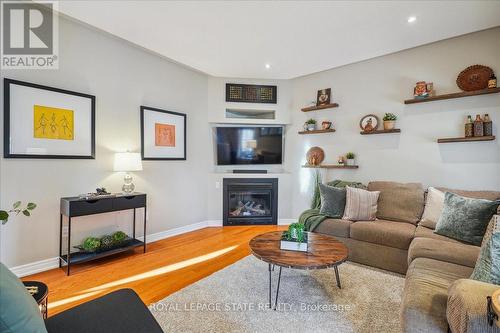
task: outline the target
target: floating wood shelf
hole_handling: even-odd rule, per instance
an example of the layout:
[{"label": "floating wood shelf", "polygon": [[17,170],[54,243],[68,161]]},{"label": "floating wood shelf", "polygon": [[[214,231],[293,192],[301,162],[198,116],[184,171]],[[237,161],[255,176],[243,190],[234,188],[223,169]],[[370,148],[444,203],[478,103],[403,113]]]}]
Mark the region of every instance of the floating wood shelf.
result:
[{"label": "floating wood shelf", "polygon": [[316,106],[306,107],[301,109],[302,112],[308,112],[312,111],[325,109],[338,107],[340,105],[336,103],[332,103],[330,104]]},{"label": "floating wood shelf", "polygon": [[320,130],[316,130],[306,131],[301,131],[297,133],[302,135],[307,134],[316,134],[327,133],[331,133],[335,132],[335,129],[324,129]]},{"label": "floating wood shelf", "polygon": [[449,143],[464,142],[468,142],[487,141],[491,141],[495,140],[495,136],[483,136],[481,137],[467,137],[447,138],[442,138],[437,140],[438,143]]},{"label": "floating wood shelf", "polygon": [[473,96],[489,94],[500,93],[500,88],[489,88],[481,90],[473,91],[467,91],[448,94],[433,96],[425,98],[417,98],[406,100],[405,99],[404,104],[410,104],[421,103],[440,100],[452,99]]},{"label": "floating wood shelf", "polygon": [[367,132],[363,131],[360,132],[361,135],[365,135],[380,134],[396,133],[400,133],[401,131],[401,129],[392,129],[388,130],[375,130]]},{"label": "floating wood shelf", "polygon": [[329,164],[322,164],[320,165],[304,165],[301,167],[306,168],[316,168],[335,169],[357,169],[360,167],[357,165],[352,165],[354,166],[347,165]]}]

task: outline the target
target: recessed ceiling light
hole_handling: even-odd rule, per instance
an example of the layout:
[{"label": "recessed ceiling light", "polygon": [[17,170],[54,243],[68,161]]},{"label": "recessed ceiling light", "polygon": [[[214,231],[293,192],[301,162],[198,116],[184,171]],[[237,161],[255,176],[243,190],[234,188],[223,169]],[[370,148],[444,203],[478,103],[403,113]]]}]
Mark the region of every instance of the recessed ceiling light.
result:
[{"label": "recessed ceiling light", "polygon": [[409,22],[407,23],[413,23],[415,22],[417,18],[414,16],[410,16],[407,21]]},{"label": "recessed ceiling light", "polygon": [[272,68],[271,67],[271,65],[269,64],[265,64],[265,68],[268,69]]}]

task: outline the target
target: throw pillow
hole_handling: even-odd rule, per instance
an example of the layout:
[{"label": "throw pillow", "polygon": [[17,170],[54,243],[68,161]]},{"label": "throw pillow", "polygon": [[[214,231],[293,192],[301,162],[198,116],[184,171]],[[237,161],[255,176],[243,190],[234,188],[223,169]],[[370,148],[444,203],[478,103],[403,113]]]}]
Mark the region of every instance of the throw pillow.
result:
[{"label": "throw pillow", "polygon": [[435,229],[437,223],[441,215],[443,209],[444,203],[445,193],[433,187],[429,187],[428,190],[425,207],[420,224],[421,225],[428,228]]},{"label": "throw pillow", "polygon": [[470,278],[476,280],[493,284],[500,285],[500,215],[495,215],[492,219],[489,224],[482,243],[480,254],[478,258],[473,272]]},{"label": "throw pillow", "polygon": [[377,204],[380,193],[380,191],[369,191],[350,187],[346,187],[346,205],[344,211],[343,219],[354,221],[370,221],[376,219],[377,208]]},{"label": "throw pillow", "polygon": [[321,204],[320,213],[329,217],[336,218],[342,218],[344,211],[346,200],[346,188],[338,188],[330,186],[325,185],[320,183],[319,185],[321,200]]},{"label": "throw pillow", "polygon": [[486,230],[488,223],[498,208],[500,201],[493,201],[481,199],[466,198],[446,191],[443,210],[434,232],[438,234],[469,243],[478,246],[480,245]]},{"label": "throw pillow", "polygon": [[25,287],[17,277],[6,267],[0,262],[0,332],[19,333],[31,332],[36,333],[47,333],[44,322],[37,304],[34,299],[27,291]]}]

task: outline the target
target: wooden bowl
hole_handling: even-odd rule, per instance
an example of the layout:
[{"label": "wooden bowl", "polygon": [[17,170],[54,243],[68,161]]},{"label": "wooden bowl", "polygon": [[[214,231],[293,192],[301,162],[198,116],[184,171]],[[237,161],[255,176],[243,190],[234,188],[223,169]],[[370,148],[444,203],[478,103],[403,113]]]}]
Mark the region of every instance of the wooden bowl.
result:
[{"label": "wooden bowl", "polygon": [[319,147],[313,147],[308,150],[308,151],[306,155],[307,164],[315,166],[320,165],[323,161],[325,157],[325,155],[323,149]]}]

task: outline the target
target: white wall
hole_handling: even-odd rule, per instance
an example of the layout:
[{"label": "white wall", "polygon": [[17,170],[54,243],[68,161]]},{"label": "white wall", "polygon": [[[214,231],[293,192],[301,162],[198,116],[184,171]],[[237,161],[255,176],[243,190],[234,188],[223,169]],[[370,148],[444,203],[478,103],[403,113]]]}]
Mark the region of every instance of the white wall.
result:
[{"label": "white wall", "polygon": [[[489,66],[500,75],[500,28],[496,28],[345,66],[293,80],[293,93],[292,126],[287,143],[287,155],[292,157],[290,169],[294,185],[291,216],[297,216],[309,203],[311,170],[299,168],[305,161],[305,153],[311,146],[321,146],[326,152],[325,162],[335,163],[337,157],[351,150],[357,154],[358,170],[332,170],[324,172],[326,180],[339,178],[367,182],[371,180],[390,180],[406,182],[417,181],[425,185],[444,186],[466,189],[500,189],[500,139],[491,142],[471,143],[437,144],[436,138],[463,136],[463,125],[467,115],[472,115],[489,113],[494,123],[494,135],[500,122],[500,94],[496,94],[404,106],[403,100],[411,98],[415,82],[422,80],[433,82],[437,93],[441,94],[459,91],[455,82],[458,73],[469,65],[482,64]],[[396,126],[402,130],[402,134],[360,136],[359,121],[364,114],[377,114],[381,119],[385,112],[391,112],[400,116]],[[332,87],[333,100],[340,104],[340,108],[304,113],[299,110],[315,98],[317,89]],[[337,131],[331,134],[300,136],[296,134],[305,120],[312,116],[318,120],[331,119]]]},{"label": "white wall", "polygon": [[[59,198],[92,191],[98,186],[103,186],[114,192],[121,191],[122,175],[112,172],[113,153],[117,151],[140,151],[140,130],[139,105],[145,105],[183,113],[187,113],[187,161],[143,161],[144,171],[133,174],[136,190],[148,193],[148,234],[204,221],[207,213],[206,197],[208,161],[207,90],[207,76],[168,61],[123,41],[61,17],[60,22],[60,70],[2,70],[0,76],[96,95],[96,160],[48,160],[0,159],[0,177],[1,207],[7,207],[16,200],[37,202],[38,206],[30,219],[20,217],[13,219],[1,229],[1,261],[11,267],[58,256],[59,241]],[[110,222],[117,224],[110,229],[123,228],[132,220],[128,211],[117,214],[106,214],[88,218],[76,219],[73,224],[76,243],[89,230],[97,227],[96,233],[105,233],[111,228],[101,226]]]},{"label": "white wall", "polygon": [[[42,160],[0,159],[0,207],[6,207],[17,199],[34,201],[39,205],[31,219],[16,218],[1,228],[0,259],[10,267],[58,256],[59,198],[93,190],[100,185],[116,192],[121,189],[122,175],[112,172],[113,152],[127,150],[140,151],[139,105],[144,105],[188,113],[188,161],[144,161],[144,171],[133,174],[137,190],[147,192],[149,209],[148,233],[155,233],[208,220],[220,220],[222,209],[222,178],[232,176],[215,167],[210,127],[217,123],[244,122],[225,119],[224,112],[227,107],[277,109],[277,119],[273,121],[251,121],[251,123],[286,124],[284,165],[265,177],[279,177],[279,219],[294,219],[309,205],[312,169],[301,169],[307,148],[317,144],[325,149],[327,162],[335,162],[338,155],[351,151],[357,153],[360,170],[325,171],[326,180],[337,178],[364,181],[374,180],[419,181],[427,185],[439,185],[468,189],[500,189],[500,141],[478,143],[437,145],[436,138],[462,135],[465,115],[489,113],[493,120],[495,134],[500,120],[500,94],[404,106],[403,100],[411,97],[414,82],[421,80],[433,81],[438,94],[457,91],[455,79],[458,72],[469,65],[478,63],[488,65],[500,74],[500,28],[457,38],[291,80],[246,80],[209,77],[168,61],[109,35],[61,18],[60,23],[60,69],[56,71],[1,70],[1,76],[97,95],[96,122],[96,160]],[[226,82],[278,84],[278,105],[236,103],[224,103],[224,86]],[[360,136],[358,123],[363,114],[376,113],[381,117],[385,111],[399,114],[398,127],[402,129],[402,134]],[[127,226],[131,219],[130,212],[82,218],[74,223],[81,237],[97,227],[95,233],[103,233]],[[334,100],[340,104],[339,108],[307,113],[299,110],[316,97],[316,90],[332,87]],[[297,134],[305,120],[310,117],[333,120],[337,133],[304,136]],[[113,222],[111,227],[101,227],[109,222]]]}]

